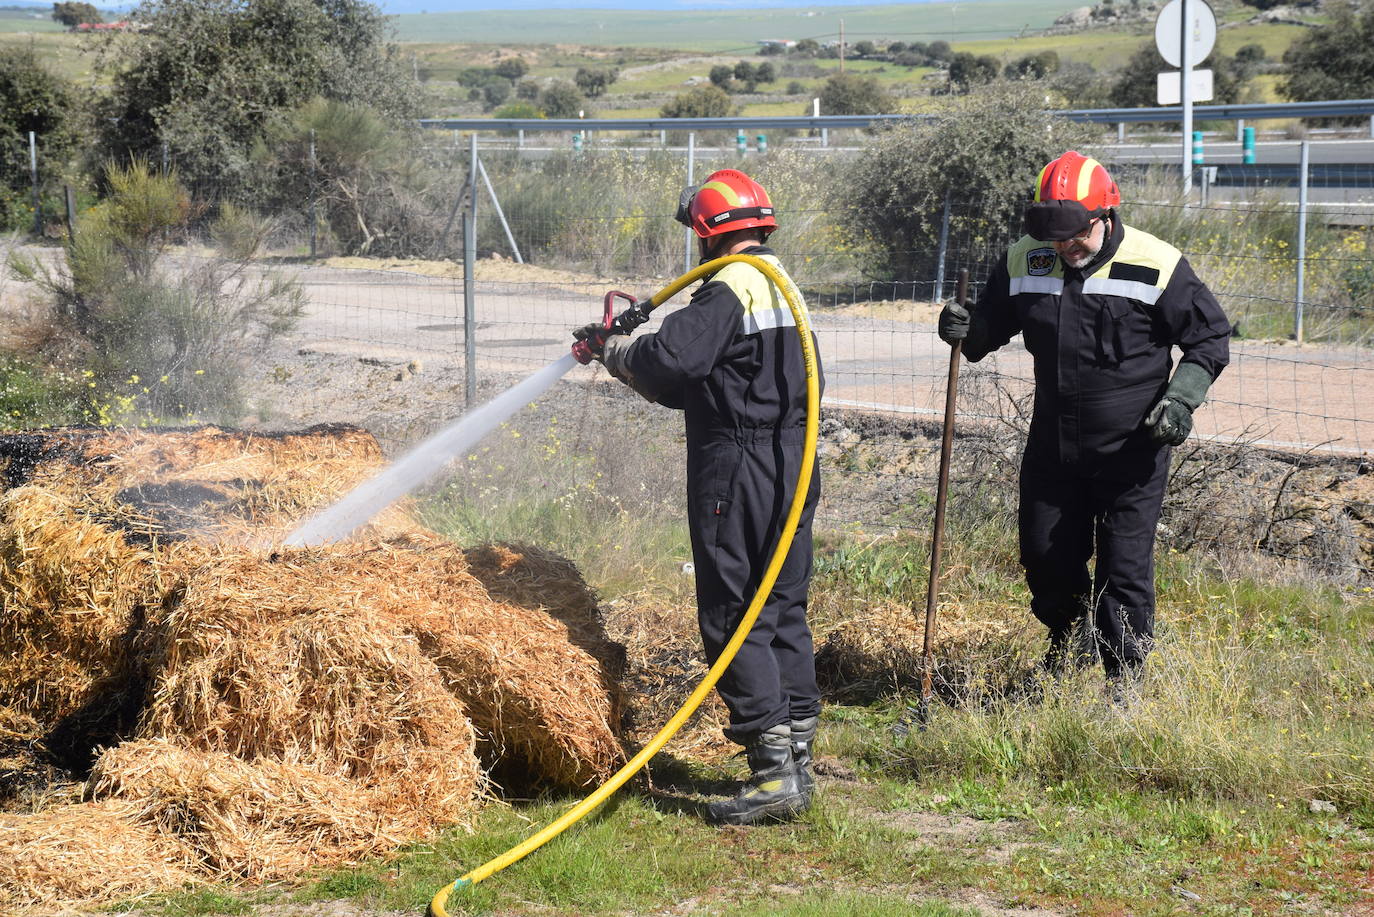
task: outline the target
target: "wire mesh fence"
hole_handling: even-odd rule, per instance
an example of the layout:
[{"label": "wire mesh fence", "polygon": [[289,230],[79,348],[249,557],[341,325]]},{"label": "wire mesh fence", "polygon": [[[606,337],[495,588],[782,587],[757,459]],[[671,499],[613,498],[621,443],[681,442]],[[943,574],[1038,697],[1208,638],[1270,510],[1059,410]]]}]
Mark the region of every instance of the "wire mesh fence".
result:
[{"label": "wire mesh fence", "polygon": [[[870,494],[869,502],[832,499],[820,514],[829,524],[877,527],[918,522],[921,495],[934,490],[930,440],[942,409],[949,350],[935,335],[935,320],[960,268],[969,269],[973,297],[1020,227],[989,225],[976,189],[958,189],[931,207],[929,241],[901,261],[914,266],[903,280],[876,280],[870,251],[891,241],[855,238],[862,218],[826,189],[848,152],[737,154],[724,136],[712,156],[691,160],[682,148],[484,149],[474,177],[471,150],[435,133],[418,153],[435,175],[409,227],[424,226],[412,260],[342,259],[312,199],[280,219],[301,248],[310,222],[320,232],[318,258],[291,259],[309,304],[289,343],[298,354],[329,353],[402,375],[419,362],[450,380],[445,398],[418,404],[399,394],[384,408],[350,404],[346,395],[319,402],[326,419],[351,419],[382,428],[395,450],[491,392],[567,353],[570,330],[600,315],[602,296],[612,288],[645,297],[697,262],[693,239],[673,218],[680,187],[716,168],[736,165],[757,176],[773,194],[782,227],[769,242],[806,295],[824,364],[827,458]],[[1165,527],[1180,544],[1247,544],[1321,565],[1344,576],[1368,576],[1374,566],[1374,490],[1368,454],[1374,446],[1374,227],[1374,164],[1310,165],[1306,184],[1295,163],[1200,172],[1192,199],[1178,196],[1177,171],[1109,161],[1127,196],[1120,211],[1127,224],[1176,244],[1216,295],[1236,327],[1231,362],[1196,415],[1195,439],[1180,452]],[[959,405],[960,431],[991,437],[991,454],[1012,470],[1029,417],[1031,360],[1018,340],[965,371]],[[569,378],[595,399],[613,398],[594,368],[578,368]],[[1192,474],[1189,463],[1231,468],[1230,477]],[[1212,491],[1224,485],[1244,491],[1246,500],[1229,502]],[[1201,504],[1207,507],[1206,524],[1179,522]],[[686,302],[685,294],[662,308],[651,327]],[[463,228],[469,211],[477,231],[467,240]],[[465,277],[465,242],[475,269]]]}]

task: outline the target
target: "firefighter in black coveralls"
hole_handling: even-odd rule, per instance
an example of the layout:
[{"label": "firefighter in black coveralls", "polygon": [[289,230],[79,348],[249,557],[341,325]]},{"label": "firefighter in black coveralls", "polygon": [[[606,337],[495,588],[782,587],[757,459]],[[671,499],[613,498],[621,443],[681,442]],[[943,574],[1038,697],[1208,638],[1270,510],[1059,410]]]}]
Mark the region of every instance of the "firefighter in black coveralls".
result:
[{"label": "firefighter in black coveralls", "polygon": [[[695,570],[699,627],[708,660],[713,664],[736,629],[766,570],[792,500],[803,457],[807,376],[793,315],[781,292],[756,267],[733,262],[707,278],[686,307],[665,317],[657,333],[609,337],[598,357],[610,372],[650,400],[684,412],[686,425],[688,514]],[[820,703],[806,611],[812,566],[812,524],[819,491],[819,473],[814,474],[799,525],[778,578],[754,626],[716,687],[729,710],[728,738],[744,746],[751,774],[736,797],[710,804],[706,818],[718,824],[750,824],[791,819],[809,807],[813,783],[810,762]],[[742,172],[728,168],[711,174],[702,186],[684,191],[677,218],[696,232],[702,262],[737,253],[756,255],[783,270],[765,240],[777,226],[770,199],[762,187]],[[593,325],[576,333],[581,340],[595,340]]]},{"label": "firefighter in black coveralls", "polygon": [[[1192,414],[1229,358],[1230,325],[1218,303],[1174,246],[1121,222],[1116,211],[1122,196],[1103,165],[1071,150],[1044,167],[1025,217],[1026,232],[992,273],[973,313],[953,302],[940,315],[939,334],[947,343],[963,340],[963,355],[975,363],[1020,333],[1034,365],[1034,413],[1021,465],[1019,520],[1021,556],[1034,614],[1049,630],[1048,668],[1054,672],[1100,655],[1115,699],[1122,699],[1139,674],[1153,641],[1155,607],[1153,545],[1168,475],[1170,453],[1192,430]],[[1171,379],[1172,346],[1183,354]],[[1096,550],[1096,563],[1091,577],[1086,564]]]}]

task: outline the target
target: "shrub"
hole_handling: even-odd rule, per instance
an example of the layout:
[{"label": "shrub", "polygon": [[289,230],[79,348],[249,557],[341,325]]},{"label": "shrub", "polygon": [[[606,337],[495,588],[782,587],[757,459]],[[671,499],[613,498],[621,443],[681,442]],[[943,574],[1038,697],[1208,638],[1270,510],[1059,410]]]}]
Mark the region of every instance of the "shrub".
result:
[{"label": "shrub", "polygon": [[259,179],[249,153],[276,119],[316,96],[366,104],[397,125],[413,123],[419,96],[409,67],[401,67],[385,41],[386,20],[380,10],[363,0],[146,0],[133,15],[149,27],[119,44],[103,64],[111,87],[100,122],[107,151],[121,162],[134,155],[156,160],[166,143],[186,184],[204,198],[224,196],[241,203],[249,201]]},{"label": "shrub", "polygon": [[[408,152],[409,134],[395,131],[379,114],[365,105],[315,98],[274,124],[262,143],[256,147],[252,157],[263,185],[271,191],[260,199],[271,212],[302,212],[313,198],[321,226],[327,227],[338,245],[349,254],[401,255],[429,249],[437,234],[437,216],[424,199],[425,178],[414,171]],[[311,168],[310,149],[313,132],[316,164]]]},{"label": "shrub", "polygon": [[992,248],[1006,241],[1007,228],[1017,223],[1040,167],[1066,149],[1077,146],[1089,136],[1088,129],[1044,113],[1043,91],[1022,83],[1001,83],[953,99],[936,120],[901,125],[885,130],[854,161],[846,178],[835,185],[845,190],[837,202],[843,231],[850,241],[868,253],[868,270],[882,279],[906,280],[929,279],[935,272],[941,221],[947,193],[957,202],[966,200],[972,190],[982,196],[980,205],[960,209],[951,225],[951,234]]},{"label": "shrub", "polygon": [[544,112],[547,117],[557,119],[578,118],[585,110],[586,100],[575,84],[564,81],[560,81],[540,91],[537,104]]},{"label": "shrub", "polygon": [[75,94],[68,83],[47,69],[30,49],[0,49],[0,230],[11,228],[28,229],[32,224],[32,198],[29,156],[28,132],[34,131],[38,152],[40,185],[55,184],[75,152],[78,141],[75,114]]},{"label": "shrub", "polygon": [[733,105],[727,93],[716,85],[696,87],[676,96],[661,108],[661,116],[675,118],[695,118],[728,117],[733,113]]},{"label": "shrub", "polygon": [[847,115],[880,114],[891,111],[892,99],[875,78],[861,76],[851,73],[837,73],[826,80],[819,93],[822,115]]},{"label": "shrub", "polygon": [[186,256],[173,266],[165,256],[169,243],[186,237],[195,208],[175,175],[156,174],[138,160],[126,167],[109,166],[104,172],[110,195],[84,217],[76,236],[66,242],[66,268],[50,269],[32,259],[11,259],[15,272],[50,294],[49,334],[38,342],[40,352],[88,380],[103,423],[234,415],[241,405],[240,374],[267,341],[289,329],[302,309],[300,286],[275,273],[249,271],[249,263],[262,244],[268,227],[231,205],[222,205],[211,229],[215,253],[208,257]]}]

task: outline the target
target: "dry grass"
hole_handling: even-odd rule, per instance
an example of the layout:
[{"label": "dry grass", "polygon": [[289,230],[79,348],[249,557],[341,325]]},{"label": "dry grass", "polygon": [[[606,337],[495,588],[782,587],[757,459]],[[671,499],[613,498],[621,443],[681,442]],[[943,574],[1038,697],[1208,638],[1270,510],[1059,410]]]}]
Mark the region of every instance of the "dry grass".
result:
[{"label": "dry grass", "polygon": [[[0,848],[0,876],[11,876],[0,902],[16,909],[38,902],[107,900],[200,877],[279,878],[384,852],[447,825],[468,823],[489,794],[489,774],[522,790],[534,786],[582,787],[604,778],[621,763],[619,675],[624,655],[601,628],[595,599],[572,564],[537,548],[501,544],[464,551],[419,526],[398,509],[349,544],[279,551],[272,546],[304,517],[370,475],[382,461],[375,439],[354,428],[325,428],[269,438],[209,429],[170,432],[73,430],[0,439],[12,488],[0,498],[0,581],[6,600],[0,624],[8,658],[0,683],[6,733],[75,732],[76,752],[104,743],[87,786],[94,803],[56,805],[14,822],[14,840]],[[124,708],[126,714],[88,732],[82,716],[102,707]],[[100,878],[127,853],[138,878],[110,883]],[[86,811],[100,830],[73,841]]]}]

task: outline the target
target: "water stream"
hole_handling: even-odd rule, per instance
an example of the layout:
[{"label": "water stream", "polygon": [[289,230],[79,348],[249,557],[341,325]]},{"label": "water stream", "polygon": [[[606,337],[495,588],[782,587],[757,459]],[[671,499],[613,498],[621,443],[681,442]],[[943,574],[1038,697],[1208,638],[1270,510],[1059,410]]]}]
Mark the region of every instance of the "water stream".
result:
[{"label": "water stream", "polygon": [[565,355],[489,401],[462,416],[447,427],[421,442],[373,477],[359,485],[334,504],[303,523],[284,540],[287,546],[323,545],[344,539],[391,504],[429,481],[452,459],[463,454],[510,416],[541,394],[577,364],[571,353]]}]

